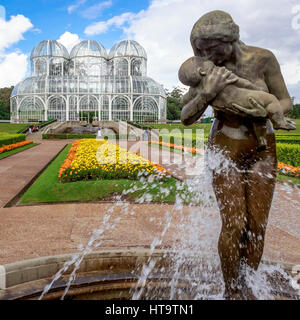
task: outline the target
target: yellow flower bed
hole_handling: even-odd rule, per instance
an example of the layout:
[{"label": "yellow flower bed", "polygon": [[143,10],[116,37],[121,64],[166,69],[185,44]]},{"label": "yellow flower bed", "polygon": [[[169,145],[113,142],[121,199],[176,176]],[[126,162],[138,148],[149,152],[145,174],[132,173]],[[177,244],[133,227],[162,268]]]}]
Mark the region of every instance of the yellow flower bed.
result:
[{"label": "yellow flower bed", "polygon": [[115,179],[130,179],[134,180],[138,179],[140,175],[146,176],[153,175],[163,178],[167,175],[167,171],[160,166],[152,163],[148,160],[139,155],[133,153],[125,149],[104,140],[86,139],[82,139],[74,142],[66,159],[59,172],[59,177],[61,182],[68,182],[84,180]]}]

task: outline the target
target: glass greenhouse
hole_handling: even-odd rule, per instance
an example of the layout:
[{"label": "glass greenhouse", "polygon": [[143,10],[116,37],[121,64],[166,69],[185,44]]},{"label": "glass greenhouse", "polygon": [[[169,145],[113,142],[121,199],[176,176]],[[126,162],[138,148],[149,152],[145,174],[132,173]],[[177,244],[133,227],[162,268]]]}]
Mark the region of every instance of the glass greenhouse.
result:
[{"label": "glass greenhouse", "polygon": [[70,54],[64,46],[55,40],[40,42],[31,52],[31,76],[15,86],[11,96],[11,122],[20,122],[43,121],[54,119],[60,121],[76,121],[96,119],[113,121],[128,120],[139,122],[149,121],[154,122],[164,121],[166,117],[166,95],[163,86],[147,76],[147,54],[143,47],[135,41],[130,40],[122,41],[114,45],[108,54],[104,47],[96,41],[84,41],[75,46]]}]

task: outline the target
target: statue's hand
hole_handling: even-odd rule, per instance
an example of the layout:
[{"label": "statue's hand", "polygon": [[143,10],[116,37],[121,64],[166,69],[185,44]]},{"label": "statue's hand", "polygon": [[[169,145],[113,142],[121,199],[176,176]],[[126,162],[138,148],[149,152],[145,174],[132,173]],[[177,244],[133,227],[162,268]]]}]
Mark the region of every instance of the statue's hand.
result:
[{"label": "statue's hand", "polygon": [[248,116],[255,117],[263,117],[263,118],[267,116],[267,112],[265,108],[261,105],[254,99],[251,97],[248,98],[250,108],[246,108],[234,103],[232,105],[232,110],[230,107],[229,111],[230,110],[234,113],[240,115],[238,116],[250,117]]},{"label": "statue's hand", "polygon": [[206,101],[209,102],[213,100],[226,86],[235,82],[238,80],[238,77],[224,67],[218,68],[220,67],[215,67],[211,73],[207,75],[203,78],[203,93],[206,98]]}]

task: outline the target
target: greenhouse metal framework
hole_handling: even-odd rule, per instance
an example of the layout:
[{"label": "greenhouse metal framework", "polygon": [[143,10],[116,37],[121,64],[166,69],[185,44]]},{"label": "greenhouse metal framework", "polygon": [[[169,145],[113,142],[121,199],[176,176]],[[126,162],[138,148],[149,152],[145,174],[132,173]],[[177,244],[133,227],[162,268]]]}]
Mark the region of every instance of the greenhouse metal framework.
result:
[{"label": "greenhouse metal framework", "polygon": [[145,49],[134,40],[126,40],[115,44],[108,54],[106,50],[99,42],[90,40],[83,41],[75,46],[69,54],[66,48],[54,39],[40,42],[31,52],[31,76],[15,86],[11,96],[11,122],[46,121],[53,118],[59,121],[78,121],[94,119],[113,121],[129,121],[142,122],[146,121],[157,122],[166,120],[166,95],[163,86],[147,76],[147,55]]}]

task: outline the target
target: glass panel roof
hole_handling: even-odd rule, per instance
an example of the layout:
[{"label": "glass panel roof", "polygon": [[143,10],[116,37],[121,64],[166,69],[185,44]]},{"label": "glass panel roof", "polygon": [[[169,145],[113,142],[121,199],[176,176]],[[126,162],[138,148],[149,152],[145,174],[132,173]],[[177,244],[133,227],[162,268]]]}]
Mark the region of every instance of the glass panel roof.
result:
[{"label": "glass panel roof", "polygon": [[108,58],[108,55],[106,50],[101,44],[96,41],[91,40],[87,40],[81,42],[74,47],[71,52],[70,56],[71,58],[80,57],[84,57],[88,56],[93,57],[102,57],[106,59]]},{"label": "glass panel roof", "polygon": [[69,54],[66,48],[56,40],[45,40],[36,45],[31,54],[31,59],[33,59],[39,57],[46,57],[44,56],[53,57],[62,57],[66,59],[69,59]]},{"label": "glass panel roof", "polygon": [[115,57],[126,56],[134,56],[141,57],[147,59],[147,55],[145,50],[140,44],[133,40],[124,40],[114,45],[109,54],[109,59],[111,59]]},{"label": "glass panel roof", "polygon": [[90,90],[92,90],[93,94],[106,94],[104,93],[113,94],[123,93],[136,94],[151,94],[165,96],[165,92],[162,86],[151,78],[147,77],[119,77],[109,76],[75,77],[67,76],[69,77],[58,77],[52,76],[48,77],[42,76],[44,77],[31,77],[24,80],[15,87],[12,93],[12,97],[18,95],[24,95],[36,93],[37,94],[51,94],[59,92],[80,93],[84,89],[86,93],[89,85],[90,85]]}]

